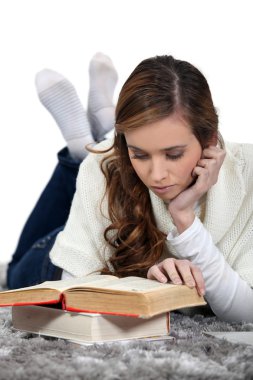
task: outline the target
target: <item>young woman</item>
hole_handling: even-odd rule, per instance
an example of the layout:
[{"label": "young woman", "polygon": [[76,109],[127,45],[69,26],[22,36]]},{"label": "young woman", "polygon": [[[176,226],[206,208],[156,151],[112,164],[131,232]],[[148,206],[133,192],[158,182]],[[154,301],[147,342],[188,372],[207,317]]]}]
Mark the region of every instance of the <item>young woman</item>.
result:
[{"label": "young woman", "polygon": [[[75,176],[69,179],[70,171],[77,173],[78,165],[72,161],[68,149],[64,150],[57,170],[51,179],[53,189],[46,189],[47,197],[40,202],[43,206],[35,219],[41,223],[41,213],[45,213],[46,203],[51,202],[54,216],[50,230],[54,231],[38,242],[29,250],[15,255],[9,267],[8,286],[15,287],[28,285],[47,279],[78,277],[97,272],[108,273],[112,272],[119,276],[143,276],[163,282],[169,281],[197,288],[200,294],[204,294],[209,305],[218,317],[232,321],[253,321],[253,253],[252,249],[253,225],[253,176],[252,145],[226,143],[226,156],[223,142],[218,130],[218,118],[207,82],[202,73],[188,62],[177,60],[170,56],[159,56],[142,61],[125,82],[120,93],[116,109],[115,136],[113,140],[104,141],[84,160],[79,169],[74,197],[71,205]],[[53,194],[60,189],[60,200]],[[72,192],[65,196],[71,183]],[[29,235],[31,222],[27,228]],[[45,224],[52,222],[47,218]]]}]

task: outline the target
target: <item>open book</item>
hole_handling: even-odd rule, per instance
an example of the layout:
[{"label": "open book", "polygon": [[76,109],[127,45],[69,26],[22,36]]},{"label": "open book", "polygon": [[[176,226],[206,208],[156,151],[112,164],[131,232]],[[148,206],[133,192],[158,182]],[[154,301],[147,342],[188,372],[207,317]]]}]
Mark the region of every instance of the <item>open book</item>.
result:
[{"label": "open book", "polygon": [[49,281],[35,286],[0,292],[0,306],[18,306],[26,305],[62,303],[62,308],[71,311],[125,315],[148,318],[161,313],[180,308],[206,304],[203,298],[199,296],[195,288],[191,289],[184,285],[163,284],[156,281],[138,277],[131,277],[119,278],[115,276],[103,275],[93,275],[85,277],[67,280],[53,281]]},{"label": "open book", "polygon": [[52,307],[36,306],[31,306],[15,307],[12,307],[12,317],[13,327],[16,329],[42,335],[66,339],[70,340],[77,343],[82,344],[93,342],[98,343],[123,340],[151,338],[156,339],[169,339],[169,313],[163,313],[148,319],[133,318],[128,316],[106,315],[98,314],[69,312],[65,310],[57,309]]}]

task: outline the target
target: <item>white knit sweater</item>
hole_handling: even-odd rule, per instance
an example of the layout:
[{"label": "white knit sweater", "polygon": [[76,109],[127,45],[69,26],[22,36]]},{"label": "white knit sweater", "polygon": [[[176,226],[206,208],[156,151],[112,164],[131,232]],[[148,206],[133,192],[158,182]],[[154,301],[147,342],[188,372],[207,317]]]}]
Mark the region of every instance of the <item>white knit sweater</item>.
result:
[{"label": "white knit sweater", "polygon": [[[226,143],[227,154],[219,175],[219,179],[216,185],[211,188],[207,195],[203,223],[204,227],[210,232],[214,243],[231,267],[249,284],[253,287],[253,146],[249,144]],[[90,154],[81,164],[77,180],[77,189],[73,201],[69,217],[64,230],[58,236],[50,254],[52,262],[74,276],[80,277],[91,273],[100,271],[112,253],[112,248],[107,245],[103,236],[105,228],[110,224],[107,209],[107,202],[106,198],[101,202],[105,188],[105,180],[99,165],[102,155]],[[166,207],[161,199],[150,191],[150,196],[158,228],[166,234],[173,230],[174,226]],[[163,259],[168,256],[168,251],[176,255],[175,248],[167,239]],[[200,207],[195,213],[202,219],[203,211]],[[101,148],[109,145],[111,141],[107,141],[100,144]]]}]

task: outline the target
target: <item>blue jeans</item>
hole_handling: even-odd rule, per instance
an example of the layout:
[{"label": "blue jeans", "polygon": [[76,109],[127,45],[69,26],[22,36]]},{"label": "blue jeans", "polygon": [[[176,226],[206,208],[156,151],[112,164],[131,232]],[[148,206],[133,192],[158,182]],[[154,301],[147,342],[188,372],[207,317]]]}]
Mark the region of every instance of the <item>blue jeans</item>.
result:
[{"label": "blue jeans", "polygon": [[7,279],[7,285],[9,289],[12,289],[34,285],[49,280],[56,280],[61,278],[62,269],[52,264],[49,257],[49,253],[53,245],[57,235],[63,228],[67,220],[76,186],[76,179],[80,163],[81,162],[73,160],[69,154],[68,149],[64,148],[58,154],[58,163],[50,180],[41,195],[33,210],[25,224],[18,242],[16,250],[8,266]]}]

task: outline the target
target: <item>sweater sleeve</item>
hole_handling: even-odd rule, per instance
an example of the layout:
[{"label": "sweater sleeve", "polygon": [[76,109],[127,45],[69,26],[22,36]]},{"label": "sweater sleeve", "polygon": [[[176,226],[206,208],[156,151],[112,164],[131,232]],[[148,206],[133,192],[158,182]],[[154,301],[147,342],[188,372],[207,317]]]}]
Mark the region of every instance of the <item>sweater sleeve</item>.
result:
[{"label": "sweater sleeve", "polygon": [[249,286],[247,282],[240,278],[239,274],[233,270],[225,260],[222,254],[214,244],[211,235],[204,227],[200,220],[196,217],[192,225],[180,235],[177,235],[176,230],[169,233],[167,239],[174,248],[176,252],[176,256],[180,259],[186,259],[190,261],[202,271],[206,287],[206,293],[205,297],[210,306],[215,314],[220,318],[227,321],[244,321],[253,322],[253,289]]}]

